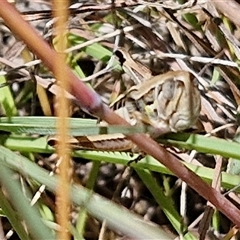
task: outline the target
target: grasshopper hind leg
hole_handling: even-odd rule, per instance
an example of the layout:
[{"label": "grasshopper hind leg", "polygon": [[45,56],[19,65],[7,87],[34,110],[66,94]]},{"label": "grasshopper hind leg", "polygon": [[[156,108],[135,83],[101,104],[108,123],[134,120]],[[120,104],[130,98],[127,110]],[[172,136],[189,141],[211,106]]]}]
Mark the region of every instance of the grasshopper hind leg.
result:
[{"label": "grasshopper hind leg", "polygon": [[[140,154],[135,158],[134,159],[129,161],[127,164],[127,166],[130,166],[130,168],[132,163],[137,163],[143,159],[146,155],[145,153],[141,152],[142,153],[138,153]],[[132,153],[131,151],[130,156],[133,156],[133,152]]]}]

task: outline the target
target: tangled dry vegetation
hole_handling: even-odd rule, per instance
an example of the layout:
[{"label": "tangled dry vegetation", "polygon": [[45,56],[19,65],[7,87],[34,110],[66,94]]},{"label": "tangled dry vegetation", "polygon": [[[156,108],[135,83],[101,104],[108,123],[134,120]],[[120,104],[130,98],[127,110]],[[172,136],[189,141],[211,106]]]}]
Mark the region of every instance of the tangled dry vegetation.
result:
[{"label": "tangled dry vegetation", "polygon": [[[73,1],[69,9],[67,63],[77,76],[97,92],[101,97],[102,101],[116,110],[127,105],[126,91],[133,86],[132,75],[148,80],[150,76],[181,70],[189,72],[194,76],[201,94],[201,111],[198,121],[194,126],[183,133],[169,134],[156,140],[170,153],[210,184],[238,208],[240,204],[237,185],[240,181],[239,173],[238,104],[240,100],[239,84],[240,32],[237,12],[240,8],[237,1],[177,0],[162,1]],[[147,232],[145,236],[157,236],[161,239],[180,237],[184,239],[239,239],[237,223],[231,220],[238,218],[227,208],[219,211],[206,201],[197,189],[191,188],[168,169],[155,161],[150,157],[146,157],[139,162],[128,165],[128,161],[138,156],[127,153],[97,151],[85,150],[76,150],[81,142],[90,141],[84,137],[80,138],[79,134],[87,135],[101,131],[96,126],[95,118],[80,109],[73,95],[66,95],[71,101],[69,112],[71,118],[70,131],[75,136],[73,158],[73,180],[77,187],[82,185],[111,200],[106,208],[103,202],[98,202],[99,206],[95,209],[91,206],[85,208],[78,206],[74,191],[70,220],[70,231],[74,239],[140,239],[141,225],[135,225],[133,216],[127,215],[130,211],[142,216]],[[49,135],[54,134],[55,119],[43,116],[54,116],[54,105],[59,104],[53,99],[59,90],[54,77],[37,56],[27,48],[23,41],[13,35],[6,22],[1,19],[0,26],[1,41],[0,54],[0,92],[1,114],[0,124],[3,162],[8,158],[26,157],[52,173],[56,173],[59,159],[50,146]],[[51,182],[40,181],[36,176],[46,176],[37,168],[27,166],[24,159],[18,159],[25,169],[17,170],[9,163],[9,168],[21,173],[16,178],[31,200],[31,204],[37,202],[43,219],[47,222],[47,227],[57,231],[54,198]],[[10,211],[18,207],[6,206],[14,195],[5,192],[4,178],[11,178],[13,171],[1,178],[2,189],[0,194],[3,217],[1,217],[1,239],[26,239],[46,237],[50,240],[50,235],[43,235],[26,223],[26,228],[18,220],[27,218],[26,212],[18,212],[17,217]],[[12,3],[18,8],[24,20],[34,26],[46,41],[54,48],[58,40],[51,11],[51,1],[19,1]],[[129,134],[138,128],[113,128],[112,131]],[[123,205],[128,211],[122,215],[115,206]],[[12,116],[35,116],[35,118],[16,118]],[[134,107],[141,113],[141,107],[129,105],[127,109]],[[74,121],[79,118],[83,119],[82,123]],[[160,233],[154,230],[159,228],[164,230]],[[47,192],[43,186],[47,185]]]}]

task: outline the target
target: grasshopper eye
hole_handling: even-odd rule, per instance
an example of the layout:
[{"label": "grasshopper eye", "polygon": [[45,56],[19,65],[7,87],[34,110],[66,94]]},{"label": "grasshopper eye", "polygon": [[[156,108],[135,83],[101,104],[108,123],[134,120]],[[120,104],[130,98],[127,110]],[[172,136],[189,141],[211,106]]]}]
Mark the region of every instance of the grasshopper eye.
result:
[{"label": "grasshopper eye", "polygon": [[121,66],[123,66],[123,65],[126,60],[126,59],[121,51],[117,50],[115,51],[115,55],[116,55]]},{"label": "grasshopper eye", "polygon": [[198,87],[198,82],[196,78],[195,77],[192,81],[192,83],[194,87]]}]

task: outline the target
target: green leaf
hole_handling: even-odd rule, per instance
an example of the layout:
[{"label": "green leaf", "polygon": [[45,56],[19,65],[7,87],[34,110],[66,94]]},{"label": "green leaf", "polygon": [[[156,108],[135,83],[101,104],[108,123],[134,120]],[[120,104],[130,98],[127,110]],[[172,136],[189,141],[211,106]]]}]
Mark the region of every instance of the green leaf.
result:
[{"label": "green leaf", "polygon": [[195,14],[191,13],[185,13],[187,14],[183,14],[183,16],[184,20],[188,23],[196,30],[201,30],[201,26],[198,21],[197,16],[196,18]]}]

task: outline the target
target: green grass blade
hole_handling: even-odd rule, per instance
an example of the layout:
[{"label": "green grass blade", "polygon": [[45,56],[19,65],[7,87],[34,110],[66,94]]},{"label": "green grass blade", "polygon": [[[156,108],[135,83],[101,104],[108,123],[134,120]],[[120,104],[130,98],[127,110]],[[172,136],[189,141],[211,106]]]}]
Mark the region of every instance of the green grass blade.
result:
[{"label": "green grass blade", "polygon": [[25,240],[30,240],[30,239],[27,232],[25,230],[22,224],[18,224],[20,223],[20,221],[19,217],[16,212],[12,207],[9,202],[9,199],[7,199],[2,191],[2,189],[0,189],[0,206],[3,212],[8,219],[11,224],[12,228],[13,227],[20,239]]},{"label": "green grass blade", "polygon": [[[171,223],[172,225],[179,234],[183,234],[181,229],[185,229],[187,228],[182,226],[182,219],[175,208],[174,207],[174,203],[170,197],[165,195],[162,188],[158,185],[156,181],[148,170],[144,169],[138,169],[135,169],[138,174],[153,196]],[[191,233],[187,233],[184,235],[184,239],[189,240],[196,239]]]},{"label": "green grass blade", "polygon": [[[100,160],[99,162],[94,162],[89,175],[88,180],[86,184],[86,188],[90,189],[88,190],[93,190],[97,179],[97,177],[99,173],[99,169],[101,165],[101,164]],[[79,214],[78,218],[76,222],[76,226],[77,232],[83,236],[84,236],[85,227],[88,215],[87,210],[86,208],[82,208],[79,213]],[[75,237],[75,240],[79,239],[76,237]]]},{"label": "green grass blade", "polygon": [[[17,114],[17,110],[15,104],[14,99],[10,90],[9,86],[3,86],[5,87],[0,87],[0,103],[5,112],[5,114],[9,117],[10,117]],[[6,80],[4,76],[0,76],[0,84],[5,84],[6,82]]]},{"label": "green grass blade", "polygon": [[[0,177],[1,185],[4,186],[5,190],[7,193],[11,202],[15,208],[19,213],[19,214],[26,224],[27,225],[31,235],[36,239],[55,239],[55,237],[52,232],[49,228],[45,226],[36,207],[32,206],[30,206],[30,204],[27,200],[23,194],[21,190],[21,187],[18,181],[13,181],[14,172],[8,168],[5,164],[1,164],[0,173]],[[2,154],[1,159],[4,160],[3,156],[4,154],[5,160],[6,162],[7,160],[5,159],[9,158],[8,151],[10,150],[2,149]]]},{"label": "green grass blade", "polygon": [[[27,134],[50,135],[57,134],[57,130],[56,125],[57,117],[14,117],[10,118],[2,117],[0,120],[0,130],[7,132],[10,132],[20,134],[24,133]],[[151,127],[140,125],[142,126],[129,126],[131,127],[125,126],[114,125],[108,126],[97,126],[97,120],[91,119],[85,119],[77,118],[79,119],[69,118],[69,134],[72,136],[95,135],[103,134],[107,134],[120,133],[124,134],[141,133],[146,132],[153,131]]]},{"label": "green grass blade", "polygon": [[[85,206],[88,212],[99,220],[102,221],[106,221],[109,227],[126,235],[135,239],[171,239],[159,226],[155,226],[147,223],[141,218],[135,214],[131,213],[124,208],[110,201],[105,199],[97,194],[95,194],[88,190],[80,186],[75,185],[71,187],[71,193],[70,195],[73,202],[78,205]],[[57,178],[53,176],[49,176],[49,173],[45,170],[36,165],[35,163],[31,162],[26,158],[14,153],[11,151],[1,146],[0,147],[0,164],[8,167],[16,171],[18,171],[22,174],[30,177],[42,184],[46,185],[48,189],[55,192],[57,187],[58,182]],[[50,239],[45,237],[46,238],[36,238],[39,239]]]},{"label": "green grass blade", "polygon": [[201,135],[195,134],[184,133],[180,133],[178,134],[167,134],[164,139],[159,139],[160,142],[169,145],[177,146],[177,147],[191,150],[194,149],[198,151],[199,152],[213,154],[217,154],[227,158],[231,157],[240,160],[240,152],[238,149],[240,148],[240,144],[235,142],[227,141],[227,140],[214,137],[206,137]]},{"label": "green grass blade", "polygon": [[[35,153],[50,153],[55,152],[53,148],[47,145],[47,137],[42,137],[16,136],[6,136],[0,135],[0,142],[2,138],[4,146],[12,150]],[[104,159],[105,162],[127,165],[129,161],[134,159],[139,155],[134,153],[134,156],[130,156],[130,154],[122,152],[107,152],[95,151],[79,150],[77,151],[73,151],[72,155],[77,158],[81,158],[93,161],[101,161]],[[146,169],[153,171],[173,175],[166,167],[150,156],[147,156],[137,163],[133,163],[131,166],[135,168]],[[202,178],[208,182],[212,181],[214,174],[214,170],[210,168],[199,166],[193,164],[185,163],[186,166],[197,174]],[[240,176],[229,174],[222,171],[222,186],[229,189],[234,187],[240,183]],[[240,193],[240,190],[236,191]]]}]

